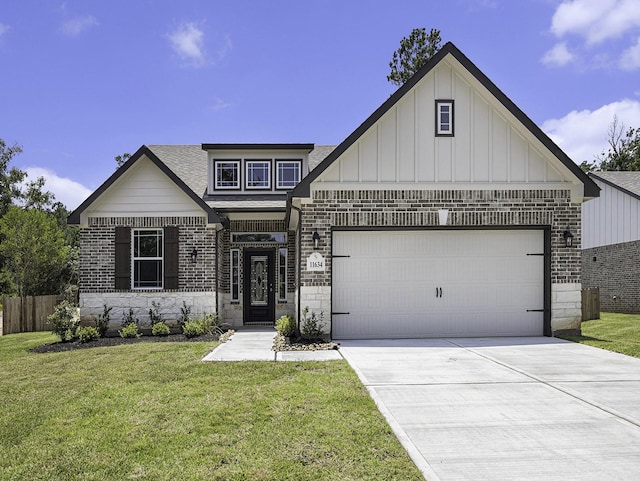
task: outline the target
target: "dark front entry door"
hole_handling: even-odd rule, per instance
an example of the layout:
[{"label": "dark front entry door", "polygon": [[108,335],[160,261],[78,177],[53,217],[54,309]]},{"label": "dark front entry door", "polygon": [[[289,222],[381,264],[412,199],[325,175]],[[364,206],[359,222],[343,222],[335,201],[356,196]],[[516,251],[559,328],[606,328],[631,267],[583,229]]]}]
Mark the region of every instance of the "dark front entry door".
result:
[{"label": "dark front entry door", "polygon": [[259,322],[273,322],[275,319],[275,292],[274,288],[275,280],[275,266],[274,264],[275,254],[274,250],[264,249],[246,249],[244,255],[244,323]]}]

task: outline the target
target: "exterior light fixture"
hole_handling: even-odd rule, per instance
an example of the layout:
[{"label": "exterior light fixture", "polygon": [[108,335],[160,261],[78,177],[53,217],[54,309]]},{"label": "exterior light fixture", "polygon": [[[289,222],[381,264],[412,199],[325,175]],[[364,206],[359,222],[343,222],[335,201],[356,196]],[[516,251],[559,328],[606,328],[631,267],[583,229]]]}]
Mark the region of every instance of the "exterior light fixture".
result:
[{"label": "exterior light fixture", "polygon": [[563,233],[563,237],[565,242],[565,247],[572,247],[573,245],[573,235],[569,229],[568,225],[567,228]]},{"label": "exterior light fixture", "polygon": [[320,236],[317,230],[313,232],[312,236],[314,248],[316,251],[319,247]]},{"label": "exterior light fixture", "polygon": [[191,262],[195,264],[197,260],[198,252],[196,248],[194,247],[191,252],[190,256],[191,258]]}]

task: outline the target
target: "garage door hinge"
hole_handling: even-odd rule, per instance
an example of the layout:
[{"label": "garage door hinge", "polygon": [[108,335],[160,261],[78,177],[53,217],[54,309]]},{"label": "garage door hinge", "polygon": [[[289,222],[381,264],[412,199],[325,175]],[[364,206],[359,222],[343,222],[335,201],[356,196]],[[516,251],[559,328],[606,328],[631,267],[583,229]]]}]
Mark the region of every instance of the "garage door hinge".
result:
[{"label": "garage door hinge", "polygon": [[543,256],[546,254],[542,253],[527,253],[527,256]]},{"label": "garage door hinge", "polygon": [[545,309],[527,309],[526,312],[545,312]]},{"label": "garage door hinge", "polygon": [[331,312],[332,317],[334,315],[348,315],[351,313],[347,312]]},{"label": "garage door hinge", "polygon": [[350,257],[350,255],[331,255],[331,258],[346,258]]}]

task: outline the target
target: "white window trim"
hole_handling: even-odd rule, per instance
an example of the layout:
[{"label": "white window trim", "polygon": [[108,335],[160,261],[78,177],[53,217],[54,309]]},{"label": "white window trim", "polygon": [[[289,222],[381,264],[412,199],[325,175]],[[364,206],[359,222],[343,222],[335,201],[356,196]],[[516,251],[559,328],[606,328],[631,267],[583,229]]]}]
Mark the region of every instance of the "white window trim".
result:
[{"label": "white window trim", "polygon": [[[241,164],[240,160],[236,159],[213,159],[213,172],[214,190],[241,190],[242,186],[241,171]],[[238,176],[237,182],[235,186],[223,186],[219,185],[217,171],[218,173],[218,164],[235,164],[237,170]]]},{"label": "white window trim", "polygon": [[[288,287],[287,284],[287,260],[288,252],[287,248],[279,248],[278,251],[278,301],[281,302],[286,302],[287,300]],[[284,297],[281,297],[280,289],[280,285],[282,281],[282,274],[284,271]],[[284,266],[281,265],[280,260],[284,251]]]},{"label": "white window trim", "polygon": [[[272,190],[272,161],[269,159],[245,159],[245,180],[244,184],[245,190]],[[268,166],[267,185],[265,186],[249,186],[249,167],[254,164],[264,164]]]},{"label": "white window trim", "polygon": [[[302,161],[298,159],[293,159],[289,160],[285,159],[276,160],[276,190],[285,190],[292,189],[301,181],[302,173]],[[279,168],[280,164],[298,164],[298,177],[297,181],[294,185],[290,186],[281,186],[280,172]]]},{"label": "white window trim", "polygon": [[[436,100],[436,136],[454,136],[454,100]],[[441,121],[441,110],[444,106],[449,107],[449,128],[447,129],[443,128]]]},{"label": "white window trim", "polygon": [[[230,249],[230,294],[231,302],[240,302],[240,249]],[[237,292],[237,296],[235,299],[233,294],[234,280],[234,253],[237,254],[237,285],[238,287]]]},{"label": "white window trim", "polygon": [[[165,265],[164,258],[165,253],[164,242],[164,229],[160,228],[132,228],[131,231],[131,286],[131,290],[144,291],[155,291],[164,289],[164,269]],[[135,271],[135,260],[161,260],[161,267],[160,279],[161,285],[158,287],[135,287],[136,272]],[[162,257],[135,257],[135,233],[141,231],[153,231],[160,232],[161,236],[162,252]]]}]

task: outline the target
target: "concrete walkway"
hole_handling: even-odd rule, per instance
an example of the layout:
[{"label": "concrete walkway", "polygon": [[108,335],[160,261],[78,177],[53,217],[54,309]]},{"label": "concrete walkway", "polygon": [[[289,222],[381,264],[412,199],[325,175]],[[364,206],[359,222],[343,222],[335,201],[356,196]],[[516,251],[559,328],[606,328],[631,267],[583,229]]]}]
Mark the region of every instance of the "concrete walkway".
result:
[{"label": "concrete walkway", "polygon": [[539,338],[450,339],[347,341],[341,342],[341,353],[356,371],[404,447],[428,480],[624,480],[640,480],[640,359],[630,357],[587,346],[556,339]]},{"label": "concrete walkway", "polygon": [[203,361],[318,361],[339,360],[343,359],[338,350],[313,351],[273,351],[272,346],[276,332],[274,328],[246,328],[237,331],[227,342],[221,344],[203,358]]}]

